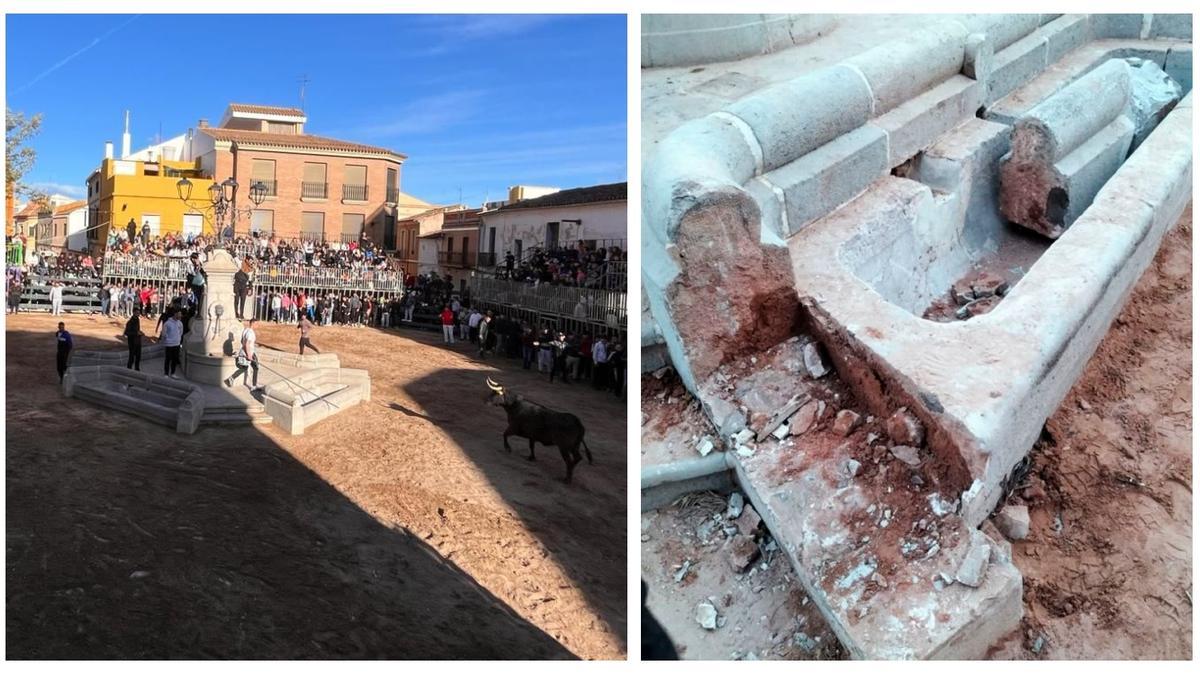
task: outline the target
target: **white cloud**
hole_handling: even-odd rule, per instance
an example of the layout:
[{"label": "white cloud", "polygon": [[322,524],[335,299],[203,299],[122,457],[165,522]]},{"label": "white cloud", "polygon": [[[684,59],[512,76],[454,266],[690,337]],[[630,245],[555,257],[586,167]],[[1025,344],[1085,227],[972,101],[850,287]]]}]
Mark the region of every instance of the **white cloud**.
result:
[{"label": "white cloud", "polygon": [[408,56],[439,56],[471,44],[488,40],[524,34],[563,17],[551,15],[446,15],[413,17],[413,24],[418,30],[427,34],[424,47],[408,51]]},{"label": "white cloud", "polygon": [[484,109],[480,104],[487,91],[483,89],[468,89],[447,92],[418,98],[388,113],[374,116],[371,120],[351,129],[326,132],[330,136],[356,138],[389,138],[407,134],[431,133],[451,128],[476,117]]},{"label": "white cloud", "polygon": [[67,184],[52,182],[34,182],[29,184],[29,188],[35,191],[51,195],[60,194],[76,199],[80,199],[84,197],[85,193],[85,186],[81,184]]}]

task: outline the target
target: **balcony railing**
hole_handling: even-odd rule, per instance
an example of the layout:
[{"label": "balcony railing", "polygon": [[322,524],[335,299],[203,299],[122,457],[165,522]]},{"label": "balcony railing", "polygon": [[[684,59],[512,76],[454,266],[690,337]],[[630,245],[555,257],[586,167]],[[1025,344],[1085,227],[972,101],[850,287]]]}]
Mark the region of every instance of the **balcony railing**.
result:
[{"label": "balcony railing", "polygon": [[328,183],[321,183],[302,181],[301,188],[301,198],[323,199],[328,197]]},{"label": "balcony railing", "polygon": [[483,268],[486,267],[494,267],[497,263],[497,256],[495,252],[479,252],[477,256],[477,267]]},{"label": "balcony railing", "polygon": [[368,185],[353,185],[347,184],[342,186],[342,199],[350,201],[366,201],[368,198]]},{"label": "balcony railing", "polygon": [[[393,293],[403,290],[404,273],[400,270],[378,270],[367,268],[330,268],[299,264],[275,265],[260,264],[256,266],[253,283],[257,286],[278,286],[304,288],[331,288],[360,289]],[[190,271],[190,262],[183,258],[153,258],[137,259],[121,254],[111,254],[103,259],[103,275],[107,278],[127,278],[171,282],[182,282]]]},{"label": "balcony railing", "polygon": [[394,187],[389,187],[386,192],[386,203],[394,204],[398,202],[399,189]]},{"label": "balcony railing", "polygon": [[438,260],[440,264],[450,266],[462,268],[467,268],[471,267],[468,263],[469,257],[468,251],[438,251]]},{"label": "balcony railing", "polygon": [[251,184],[257,183],[261,183],[266,189],[265,195],[273,197],[277,196],[277,180],[270,180],[252,179]]}]

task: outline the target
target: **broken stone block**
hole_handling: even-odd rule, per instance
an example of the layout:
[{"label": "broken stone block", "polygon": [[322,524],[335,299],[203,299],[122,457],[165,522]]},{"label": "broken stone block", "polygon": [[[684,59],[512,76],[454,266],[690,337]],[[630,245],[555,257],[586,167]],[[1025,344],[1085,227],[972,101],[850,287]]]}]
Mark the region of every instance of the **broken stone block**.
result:
[{"label": "broken stone block", "polygon": [[818,413],[821,401],[811,400],[801,406],[797,411],[787,422],[791,435],[795,436],[803,434],[809,431],[816,423],[818,419]]},{"label": "broken stone block", "polygon": [[1134,130],[1134,124],[1125,114],[1131,92],[1130,67],[1122,59],[1111,59],[1071,83],[1030,110],[1013,125],[1010,151],[1000,161],[1000,211],[1007,220],[1056,240],[1090,206],[1096,194],[1127,157]]},{"label": "broken stone block", "polygon": [[804,345],[802,354],[805,366],[809,373],[814,378],[820,378],[829,372],[829,368],[826,364],[821,352],[820,345],[815,342],[810,342]]},{"label": "broken stone block", "polygon": [[698,604],[696,610],[695,619],[700,626],[706,630],[715,630],[717,627],[717,611],[711,602],[704,601]]},{"label": "broken stone block", "polygon": [[715,449],[715,445],[711,437],[705,436],[699,443],[697,447],[698,453],[705,457]]},{"label": "broken stone block", "polygon": [[910,446],[919,447],[924,443],[924,428],[914,415],[905,408],[901,408],[886,420],[885,426],[888,436],[893,443],[903,446]]},{"label": "broken stone block", "polygon": [[956,304],[960,306],[966,305],[975,299],[973,290],[969,279],[962,279],[954,283],[951,290],[952,296]]},{"label": "broken stone block", "polygon": [[860,414],[848,409],[839,412],[836,417],[833,427],[833,431],[839,435],[843,436],[847,436],[857,428],[861,420]]},{"label": "broken stone block", "polygon": [[982,299],[997,295],[1004,295],[1008,289],[1008,285],[1006,281],[997,274],[989,271],[985,271],[976,275],[970,282],[972,293],[975,299]]},{"label": "broken stone block", "polygon": [[742,514],[745,504],[743,495],[739,492],[735,492],[730,495],[727,511],[727,515],[729,519],[737,519]]},{"label": "broken stone block", "polygon": [[752,566],[759,556],[759,548],[753,539],[749,535],[737,534],[727,543],[729,564],[735,573],[742,573]]},{"label": "broken stone block", "polygon": [[973,533],[971,546],[955,575],[955,581],[974,588],[982,584],[991,555],[991,548],[983,534],[978,532],[978,537],[974,536],[975,532]]},{"label": "broken stone block", "polygon": [[1028,536],[1030,527],[1030,519],[1027,505],[1007,505],[1001,509],[994,519],[997,528],[1010,540],[1022,540]]},{"label": "broken stone block", "polygon": [[752,505],[746,504],[740,517],[736,520],[736,524],[741,534],[748,536],[752,536],[757,530],[762,521],[759,515]]},{"label": "broken stone block", "polygon": [[732,436],[734,443],[740,445],[746,443],[755,437],[755,435],[753,431],[749,429],[742,429]]},{"label": "broken stone block", "polygon": [[1125,59],[1130,65],[1131,84],[1132,92],[1130,106],[1130,113],[1135,129],[1130,149],[1131,153],[1145,140],[1158,124],[1176,105],[1182,97],[1182,87],[1153,61],[1132,57]]},{"label": "broken stone block", "polygon": [[771,434],[775,438],[778,440],[782,440],[789,436],[789,427],[785,424],[776,428]]},{"label": "broken stone block", "polygon": [[919,466],[921,462],[918,448],[910,446],[900,445],[896,445],[890,448],[890,453],[897,459],[909,466],[914,467]]},{"label": "broken stone block", "polygon": [[845,465],[846,472],[849,477],[854,477],[858,475],[861,469],[861,463],[854,459],[848,459]]}]

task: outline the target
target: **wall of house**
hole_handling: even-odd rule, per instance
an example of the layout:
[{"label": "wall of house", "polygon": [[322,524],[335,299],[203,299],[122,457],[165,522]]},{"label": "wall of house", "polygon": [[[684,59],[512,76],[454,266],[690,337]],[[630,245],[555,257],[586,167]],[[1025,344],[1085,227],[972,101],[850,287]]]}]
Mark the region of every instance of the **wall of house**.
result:
[{"label": "wall of house", "polygon": [[[546,236],[546,223],[559,222],[558,241],[627,239],[628,226],[627,217],[627,202],[623,200],[582,205],[525,209],[515,209],[486,212],[482,215],[483,223],[480,234],[480,251],[497,253],[497,258],[502,258],[506,252],[516,253],[516,241],[521,241],[524,252],[544,244]],[[495,250],[489,248],[489,229],[496,227]],[[580,224],[565,221],[580,220]]]}]

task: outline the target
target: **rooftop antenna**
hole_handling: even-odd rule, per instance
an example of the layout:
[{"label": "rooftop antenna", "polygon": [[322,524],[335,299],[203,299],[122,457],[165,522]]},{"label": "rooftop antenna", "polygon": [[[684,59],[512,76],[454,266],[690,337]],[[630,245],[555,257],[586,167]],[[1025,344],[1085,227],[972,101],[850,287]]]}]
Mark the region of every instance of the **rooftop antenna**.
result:
[{"label": "rooftop antenna", "polygon": [[300,87],[300,108],[303,112],[304,108],[305,95],[306,89],[306,85],[312,81],[306,74],[302,74],[298,80]]}]

